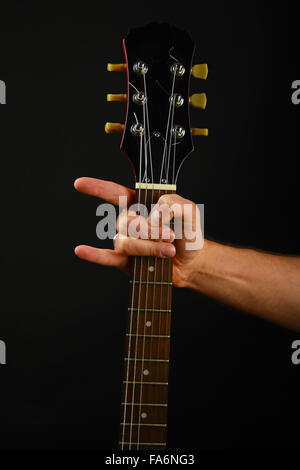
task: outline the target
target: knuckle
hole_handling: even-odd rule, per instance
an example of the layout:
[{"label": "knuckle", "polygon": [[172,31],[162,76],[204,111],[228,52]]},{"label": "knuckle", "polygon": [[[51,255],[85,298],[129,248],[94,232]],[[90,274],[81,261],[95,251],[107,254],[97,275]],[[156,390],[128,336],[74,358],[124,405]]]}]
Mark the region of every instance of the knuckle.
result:
[{"label": "knuckle", "polygon": [[126,248],[126,237],[122,236],[120,233],[115,237],[114,242],[114,248],[117,252],[121,254],[125,254],[126,252],[125,248]]},{"label": "knuckle", "polygon": [[161,196],[158,201],[159,204],[164,204],[169,205],[171,202],[171,196],[166,194],[162,196]]},{"label": "knuckle", "polygon": [[127,211],[123,211],[118,217],[116,223],[116,227],[118,232],[124,232],[124,228],[126,225],[127,215]]}]

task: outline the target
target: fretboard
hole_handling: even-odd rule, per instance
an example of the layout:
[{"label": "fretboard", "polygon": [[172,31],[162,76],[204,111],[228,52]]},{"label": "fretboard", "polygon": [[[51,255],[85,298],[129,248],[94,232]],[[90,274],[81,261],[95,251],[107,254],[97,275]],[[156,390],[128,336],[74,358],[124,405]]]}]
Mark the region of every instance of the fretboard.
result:
[{"label": "fretboard", "polygon": [[[132,258],[131,269],[129,302],[125,346],[119,445],[119,449],[137,449],[141,450],[160,449],[165,449],[166,443],[170,344],[172,285],[172,259],[165,259],[153,257],[136,257]],[[162,194],[176,192],[171,188],[165,189],[137,189],[136,201],[146,205],[149,210],[152,203],[154,205]]]}]

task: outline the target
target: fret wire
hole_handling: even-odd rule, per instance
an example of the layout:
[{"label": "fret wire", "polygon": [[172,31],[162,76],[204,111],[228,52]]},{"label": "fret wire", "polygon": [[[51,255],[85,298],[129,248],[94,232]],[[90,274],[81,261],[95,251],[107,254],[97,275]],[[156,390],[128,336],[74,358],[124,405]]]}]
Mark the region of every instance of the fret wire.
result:
[{"label": "fret wire", "polygon": [[162,386],[168,385],[168,382],[152,382],[144,381],[146,382],[134,381],[123,381],[123,383],[132,384],[144,385],[142,384],[149,385],[164,385]]},{"label": "fret wire", "polygon": [[163,312],[170,313],[171,311],[171,309],[163,309],[165,310],[159,309],[154,309],[148,308],[144,309],[136,308],[130,308],[129,306],[128,310],[131,311],[140,311],[145,312],[149,311],[154,312]]},{"label": "fret wire", "polygon": [[134,281],[130,280],[129,282],[133,284],[134,283],[138,283],[148,285],[164,285],[168,286],[172,285],[172,282],[160,282],[156,281],[158,282],[150,281]]},{"label": "fret wire", "polygon": [[[165,362],[163,363],[167,362],[168,364],[169,360],[165,359],[150,359],[136,358],[137,361],[142,361],[144,360],[146,362]],[[127,361],[134,360],[136,359],[134,358],[125,357],[124,360],[129,360]]]},{"label": "fret wire", "polygon": [[122,441],[118,443],[120,444],[129,445],[144,445],[161,446],[165,446],[166,444],[166,442],[158,442],[160,443],[155,442],[151,443],[145,442],[126,442]]},{"label": "fret wire", "polygon": [[168,339],[172,336],[168,335],[152,335],[148,334],[150,335],[134,334],[126,334],[126,336],[140,337],[147,338],[164,338]]},{"label": "fret wire", "polygon": [[120,423],[121,426],[137,426],[158,427],[167,427],[167,425],[166,424],[144,423]]},{"label": "fret wire", "polygon": [[158,322],[159,316],[158,318],[159,313],[154,311],[153,318],[153,322],[149,321],[151,320],[150,314],[151,312],[147,313],[143,312],[139,312],[133,311],[128,314],[133,316],[133,324],[135,325],[136,320],[135,316],[140,314],[140,323],[138,332],[133,326],[132,334],[143,334],[145,329],[145,334],[152,334],[156,335],[162,333],[160,334],[170,335],[170,328],[171,312],[167,313],[166,312],[162,313],[161,319],[162,319],[160,332],[158,329],[159,325]]},{"label": "fret wire", "polygon": [[[158,404],[148,403],[142,403],[140,404],[144,406],[159,407],[168,407],[168,404],[164,403],[166,404],[162,404],[156,403]],[[139,407],[140,403],[130,403],[124,404],[126,403],[122,403],[120,404],[124,406],[133,405],[138,405]]]}]

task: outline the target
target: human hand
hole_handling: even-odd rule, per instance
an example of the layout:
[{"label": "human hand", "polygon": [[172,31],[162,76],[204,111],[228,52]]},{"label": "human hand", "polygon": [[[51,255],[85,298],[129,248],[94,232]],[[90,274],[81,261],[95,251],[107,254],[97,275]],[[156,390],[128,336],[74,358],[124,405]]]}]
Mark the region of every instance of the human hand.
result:
[{"label": "human hand", "polygon": [[[173,284],[178,287],[185,286],[187,277],[192,269],[193,264],[203,245],[203,240],[200,223],[200,215],[197,205],[176,194],[165,194],[159,198],[158,202],[149,215],[147,219],[125,208],[117,219],[117,235],[114,240],[114,250],[97,248],[84,245],[77,246],[74,251],[79,258],[102,265],[113,266],[128,272],[130,263],[129,256],[146,256],[166,258],[173,258]],[[77,190],[83,193],[101,198],[115,205],[119,205],[119,196],[127,196],[128,205],[133,204],[135,199],[135,191],[115,183],[97,179],[84,177],[76,180],[74,185]],[[175,221],[175,233],[177,225],[181,225],[182,237],[178,238],[168,224],[173,217]],[[130,236],[130,226],[132,222],[140,227],[140,238]],[[153,239],[151,235],[155,229],[158,230],[158,238]],[[163,215],[158,216],[159,212]]]}]

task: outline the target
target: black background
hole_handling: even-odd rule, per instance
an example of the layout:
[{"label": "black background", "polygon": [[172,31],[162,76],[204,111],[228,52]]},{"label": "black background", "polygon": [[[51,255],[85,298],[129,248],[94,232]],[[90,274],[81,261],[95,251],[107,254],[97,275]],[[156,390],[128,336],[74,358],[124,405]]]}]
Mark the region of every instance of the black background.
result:
[{"label": "black background", "polygon": [[[205,236],[221,241],[275,252],[299,254],[297,151],[299,108],[291,103],[291,82],[300,78],[297,67],[297,14],[290,5],[280,9],[263,2],[240,3],[185,2],[118,3],[108,2],[97,9],[94,4],[84,3],[79,7],[56,4],[10,3],[10,7],[0,6],[0,79],[7,83],[7,106],[0,106],[1,227],[0,338],[7,344],[7,366],[0,366],[0,448],[83,448],[114,449],[118,438],[120,387],[128,282],[125,274],[78,260],[72,250],[80,243],[111,247],[111,241],[100,242],[95,235],[97,200],[74,192],[73,181],[80,176],[94,176],[132,186],[133,178],[128,161],[119,150],[119,137],[104,135],[104,121],[122,122],[125,116],[125,105],[105,103],[106,92],[125,92],[125,75],[106,73],[106,62],[123,62],[122,39],[129,28],[154,20],[167,20],[190,32],[197,44],[195,62],[209,63],[208,82],[192,80],[192,92],[205,91],[209,98],[206,112],[192,110],[192,125],[211,129],[209,139],[195,139],[196,150],[184,165],[179,179],[178,193],[205,206]],[[291,363],[291,343],[300,336],[187,290],[174,290],[172,359],[170,380],[169,445],[171,449],[294,449],[299,447],[299,368]]]}]

